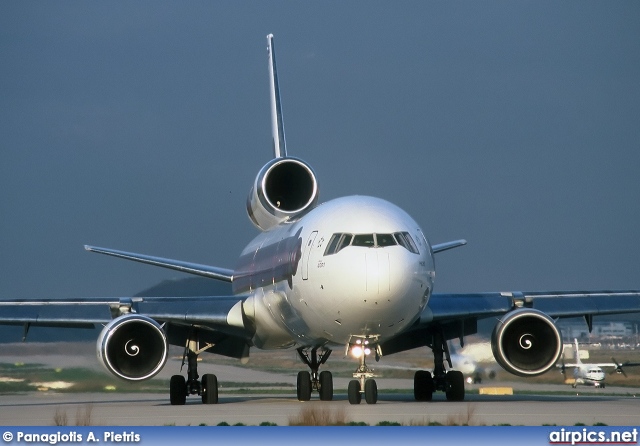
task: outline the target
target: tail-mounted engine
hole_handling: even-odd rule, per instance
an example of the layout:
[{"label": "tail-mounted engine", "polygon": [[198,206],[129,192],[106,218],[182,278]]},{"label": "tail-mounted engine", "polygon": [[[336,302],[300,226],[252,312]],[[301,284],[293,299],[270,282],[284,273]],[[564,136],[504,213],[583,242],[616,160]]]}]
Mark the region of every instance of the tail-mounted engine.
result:
[{"label": "tail-mounted engine", "polygon": [[247,200],[247,211],[250,219],[261,230],[267,230],[280,223],[296,217],[315,206],[318,200],[318,189],[315,175],[310,166],[301,160],[290,157],[284,157],[274,159],[265,165],[258,174]]},{"label": "tail-mounted engine", "polygon": [[168,346],[167,340],[163,329],[156,321],[145,316],[134,314],[125,314],[113,320],[103,328],[97,342],[97,354],[99,359],[108,371],[121,378],[132,381],[137,381],[151,378],[161,370],[167,360]]},{"label": "tail-mounted engine", "polygon": [[560,333],[553,321],[549,316],[538,310],[524,308],[512,311],[504,316],[498,323],[493,331],[491,344],[495,359],[504,369],[518,376],[537,376],[551,369],[562,354],[562,342]]}]

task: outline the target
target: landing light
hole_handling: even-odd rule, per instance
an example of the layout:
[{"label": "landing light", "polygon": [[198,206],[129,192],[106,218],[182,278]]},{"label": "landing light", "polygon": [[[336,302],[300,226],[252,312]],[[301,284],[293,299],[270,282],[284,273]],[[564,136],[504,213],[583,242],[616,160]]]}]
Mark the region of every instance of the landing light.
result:
[{"label": "landing light", "polygon": [[367,356],[371,353],[371,349],[368,347],[364,347],[364,348],[360,345],[355,344],[357,345],[352,346],[350,350],[353,357],[355,358],[359,358],[363,356],[363,353],[366,357]]}]

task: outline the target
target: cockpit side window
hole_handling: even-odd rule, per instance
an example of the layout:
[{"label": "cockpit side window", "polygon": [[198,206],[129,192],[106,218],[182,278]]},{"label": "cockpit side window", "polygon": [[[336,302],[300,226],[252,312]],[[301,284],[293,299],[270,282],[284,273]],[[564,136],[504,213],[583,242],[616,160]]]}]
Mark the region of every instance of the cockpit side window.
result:
[{"label": "cockpit side window", "polygon": [[344,248],[350,245],[354,235],[350,234],[337,233],[333,234],[329,242],[325,251],[324,255],[329,255],[334,254],[338,252]]},{"label": "cockpit side window", "polygon": [[333,254],[338,251],[337,250],[337,246],[340,239],[343,234],[335,233],[337,234],[333,234],[329,242],[325,251],[324,255],[328,255]]},{"label": "cockpit side window", "polygon": [[415,254],[419,254],[417,247],[411,236],[408,232],[399,232],[393,234],[399,245],[403,246],[406,249]]},{"label": "cockpit side window", "polygon": [[353,238],[354,237],[350,234],[342,234],[336,251],[337,252],[346,247],[350,245]]}]

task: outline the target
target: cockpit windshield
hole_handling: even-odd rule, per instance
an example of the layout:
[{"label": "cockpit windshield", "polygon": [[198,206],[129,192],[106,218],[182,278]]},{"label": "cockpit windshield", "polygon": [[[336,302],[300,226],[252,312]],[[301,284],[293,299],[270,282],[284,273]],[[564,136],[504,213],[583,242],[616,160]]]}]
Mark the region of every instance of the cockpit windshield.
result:
[{"label": "cockpit windshield", "polygon": [[375,233],[371,234],[360,234],[338,233],[333,234],[326,248],[324,255],[330,255],[335,254],[344,248],[350,246],[372,248],[381,248],[390,246],[399,245],[411,252],[415,254],[419,253],[416,245],[411,236],[408,232],[397,232],[395,233],[379,234]]}]

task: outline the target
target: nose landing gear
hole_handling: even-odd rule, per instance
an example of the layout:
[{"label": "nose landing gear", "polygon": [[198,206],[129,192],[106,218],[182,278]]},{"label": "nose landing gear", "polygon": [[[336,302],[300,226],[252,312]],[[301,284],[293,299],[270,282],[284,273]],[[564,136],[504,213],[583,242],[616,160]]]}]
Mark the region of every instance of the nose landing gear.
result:
[{"label": "nose landing gear", "polygon": [[347,345],[347,353],[351,352],[351,354],[360,359],[360,364],[353,374],[354,380],[349,381],[348,390],[348,398],[350,404],[360,404],[363,392],[367,404],[376,404],[378,397],[377,384],[374,378],[374,370],[366,365],[366,357],[374,351],[376,360],[380,359],[380,350],[377,344],[372,344],[369,338],[363,339],[356,339],[354,344]]}]

